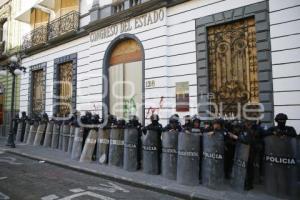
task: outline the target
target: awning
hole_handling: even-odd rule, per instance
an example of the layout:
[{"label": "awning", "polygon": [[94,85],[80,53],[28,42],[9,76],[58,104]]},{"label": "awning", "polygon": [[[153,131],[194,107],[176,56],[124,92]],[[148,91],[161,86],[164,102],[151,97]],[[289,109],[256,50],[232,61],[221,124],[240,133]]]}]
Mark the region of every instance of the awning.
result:
[{"label": "awning", "polygon": [[55,1],[53,0],[40,0],[39,5],[49,9],[54,10],[55,8]]},{"label": "awning", "polygon": [[17,16],[15,19],[22,22],[29,23],[30,23],[31,8],[28,9],[22,12],[18,15]]},{"label": "awning", "polygon": [[17,15],[15,19],[22,22],[29,23],[30,23],[31,11],[32,8],[36,8],[42,10],[43,12],[50,13],[52,9],[52,6],[54,9],[54,5],[55,1],[51,0],[37,0],[33,1],[28,1],[28,4],[25,4],[24,7],[20,13],[18,14]]},{"label": "awning", "polygon": [[20,13],[17,13],[16,17],[15,18],[16,20],[27,23],[30,23],[30,19],[31,9],[34,8],[34,7],[37,2],[37,0],[28,0],[28,2],[27,0],[25,4],[25,0],[23,3],[22,1],[22,9]]}]

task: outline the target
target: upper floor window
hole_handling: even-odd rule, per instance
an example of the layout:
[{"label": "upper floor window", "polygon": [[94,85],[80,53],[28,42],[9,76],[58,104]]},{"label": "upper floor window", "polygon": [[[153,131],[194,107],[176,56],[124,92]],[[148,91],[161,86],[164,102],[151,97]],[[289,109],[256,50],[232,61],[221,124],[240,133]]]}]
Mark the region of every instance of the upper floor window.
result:
[{"label": "upper floor window", "polygon": [[34,8],[31,10],[31,14],[30,23],[31,27],[34,29],[47,24],[49,21],[49,14],[45,12],[44,12],[41,10]]},{"label": "upper floor window", "polygon": [[55,18],[61,17],[62,16],[72,11],[79,11],[79,0],[55,0]]},{"label": "upper floor window", "polygon": [[5,22],[0,23],[0,56],[2,55],[5,50],[5,41],[7,41],[7,34],[8,36],[7,29],[7,20],[3,21]]},{"label": "upper floor window", "polygon": [[6,41],[7,39],[7,21],[4,21],[4,22],[0,24],[0,41],[3,42],[1,41]]}]

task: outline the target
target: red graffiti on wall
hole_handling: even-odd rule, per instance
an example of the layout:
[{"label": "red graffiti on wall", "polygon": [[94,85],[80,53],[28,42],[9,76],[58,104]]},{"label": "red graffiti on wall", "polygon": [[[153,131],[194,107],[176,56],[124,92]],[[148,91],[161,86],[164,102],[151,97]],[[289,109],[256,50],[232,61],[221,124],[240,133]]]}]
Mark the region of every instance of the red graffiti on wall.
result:
[{"label": "red graffiti on wall", "polygon": [[159,106],[155,108],[156,107],[150,107],[147,109],[146,118],[147,119],[149,119],[152,114],[159,114],[159,112],[163,107],[164,103],[164,99],[163,95],[160,99]]}]

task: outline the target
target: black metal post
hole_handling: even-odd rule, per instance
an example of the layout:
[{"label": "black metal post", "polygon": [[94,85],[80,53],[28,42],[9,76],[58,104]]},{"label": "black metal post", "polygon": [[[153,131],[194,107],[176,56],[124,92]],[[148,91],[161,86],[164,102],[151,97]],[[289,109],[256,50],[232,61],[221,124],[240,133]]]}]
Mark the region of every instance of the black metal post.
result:
[{"label": "black metal post", "polygon": [[11,107],[11,115],[10,132],[8,138],[8,140],[6,146],[8,146],[12,148],[15,148],[14,137],[14,129],[13,125],[14,111],[15,95],[15,82],[16,76],[13,71],[11,74],[12,74],[12,79],[13,77],[12,84],[12,90]]},{"label": "black metal post", "polygon": [[[14,112],[15,114],[15,109],[14,111],[15,105],[14,106],[15,102],[15,84],[16,86],[15,82],[16,80],[16,76],[13,72],[12,74],[13,79],[12,82],[13,80],[12,85],[12,95],[11,102],[12,100],[11,105],[11,118],[12,120],[14,116],[15,118]],[[11,123],[10,127],[10,131],[13,132],[13,123]]]}]

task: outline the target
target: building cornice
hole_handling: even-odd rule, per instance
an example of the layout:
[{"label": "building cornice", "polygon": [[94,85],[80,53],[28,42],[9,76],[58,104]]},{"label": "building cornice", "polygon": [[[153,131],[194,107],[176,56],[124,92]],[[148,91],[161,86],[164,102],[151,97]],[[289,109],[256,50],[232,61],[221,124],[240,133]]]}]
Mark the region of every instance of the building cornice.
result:
[{"label": "building cornice", "polygon": [[[88,25],[84,26],[83,28],[89,32],[91,32],[108,26],[114,24],[118,23],[123,21],[152,11],[163,7],[168,7],[175,6],[175,5],[189,1],[190,0],[144,0],[144,3],[141,4],[117,13],[116,14],[112,13],[105,13],[106,16],[103,19],[101,13],[107,11],[107,10],[111,11],[113,5],[108,5],[104,7],[98,8],[93,7],[90,11],[91,21]],[[99,19],[92,19],[93,17],[93,12],[99,12],[99,13],[97,17]]]},{"label": "building cornice", "polygon": [[[90,33],[94,31],[123,21],[144,14],[158,9],[164,7],[170,7],[178,4],[183,3],[190,0],[152,0],[148,1],[144,1],[146,2],[117,13],[109,15],[102,19],[98,14],[99,19],[95,20],[91,22],[87,25],[81,28],[77,33],[72,35],[68,37],[65,37],[52,43],[48,43],[37,49],[30,49],[25,51],[22,57],[24,58],[44,51],[58,46],[86,36]],[[96,10],[100,12],[108,7],[113,5],[109,5],[101,8],[94,7],[90,10],[90,14]]]}]

